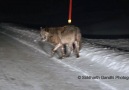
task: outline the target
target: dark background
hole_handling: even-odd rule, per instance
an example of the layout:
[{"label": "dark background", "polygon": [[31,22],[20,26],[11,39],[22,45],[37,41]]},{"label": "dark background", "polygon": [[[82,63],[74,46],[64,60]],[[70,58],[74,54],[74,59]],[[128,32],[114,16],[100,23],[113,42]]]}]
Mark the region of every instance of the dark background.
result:
[{"label": "dark background", "polygon": [[[0,1],[0,22],[9,22],[13,23],[22,24],[31,27],[38,28],[41,26],[60,26],[67,25],[68,13],[69,0],[39,0],[41,1],[33,0],[25,0],[27,1],[21,0],[2,0],[4,1]],[[100,34],[107,35],[104,33],[109,32],[113,31],[112,30],[107,31],[106,29],[102,32],[98,30],[100,29],[98,27],[96,30],[96,26],[98,23],[100,28],[103,22],[107,22],[115,20],[119,20],[117,21],[120,22],[124,23],[128,22],[129,10],[129,0],[73,0],[73,7],[72,20],[72,24],[75,25],[79,26],[81,28],[82,32],[85,32],[90,35],[91,34],[99,34],[99,32],[101,32]],[[129,28],[127,26],[126,31],[126,33],[122,33],[122,35],[129,34],[127,29]],[[110,27],[108,25],[107,23],[106,27]],[[109,33],[108,35],[109,35],[113,33]],[[117,33],[114,34],[117,35]],[[113,22],[112,25],[113,27]],[[128,24],[126,25],[129,26]],[[116,25],[119,26],[121,25]],[[120,31],[119,29],[118,32]],[[94,25],[94,29],[93,27]]]}]

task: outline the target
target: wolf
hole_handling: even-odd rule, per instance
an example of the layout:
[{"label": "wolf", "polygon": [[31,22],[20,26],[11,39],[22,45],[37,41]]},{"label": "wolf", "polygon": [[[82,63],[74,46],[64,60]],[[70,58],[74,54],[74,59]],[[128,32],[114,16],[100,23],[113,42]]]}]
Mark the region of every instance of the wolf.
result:
[{"label": "wolf", "polygon": [[54,54],[57,50],[57,49],[61,48],[61,52],[62,54],[61,58],[64,58],[66,54],[65,53],[64,46],[68,46],[70,48],[70,52],[69,56],[73,50],[73,52],[75,52],[77,58],[80,57],[79,52],[79,51],[81,48],[81,36],[80,29],[77,27],[73,25],[65,25],[67,26],[59,27],[54,27],[44,28],[40,27],[40,31],[41,29],[40,33],[42,41],[46,42],[45,41],[49,42],[53,45],[54,45],[56,46],[52,49],[52,53],[51,56],[55,55]]}]

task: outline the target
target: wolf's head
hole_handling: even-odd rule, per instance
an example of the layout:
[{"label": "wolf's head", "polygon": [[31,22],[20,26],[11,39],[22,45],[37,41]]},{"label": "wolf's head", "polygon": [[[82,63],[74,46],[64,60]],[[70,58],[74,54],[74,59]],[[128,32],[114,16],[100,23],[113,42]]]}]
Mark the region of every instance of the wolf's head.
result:
[{"label": "wolf's head", "polygon": [[41,39],[43,42],[47,41],[50,35],[48,31],[47,32],[46,28],[44,28],[40,27],[40,31],[41,29],[40,33]]}]

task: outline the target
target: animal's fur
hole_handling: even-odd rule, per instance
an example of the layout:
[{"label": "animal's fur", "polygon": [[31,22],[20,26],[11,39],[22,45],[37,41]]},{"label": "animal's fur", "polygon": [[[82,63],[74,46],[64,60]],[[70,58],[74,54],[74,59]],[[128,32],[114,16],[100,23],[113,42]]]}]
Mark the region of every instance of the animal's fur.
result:
[{"label": "animal's fur", "polygon": [[63,27],[49,28],[41,28],[41,32],[40,33],[43,41],[46,41],[52,43],[54,46],[55,44],[55,47],[52,51],[52,56],[56,50],[60,47],[61,47],[62,51],[61,49],[62,53],[62,57],[64,57],[65,53],[64,52],[64,45],[68,45],[68,46],[71,50],[72,52],[73,50],[77,52],[76,53],[77,57],[79,57],[79,51],[81,48],[81,34],[79,28],[74,26],[68,25]]}]

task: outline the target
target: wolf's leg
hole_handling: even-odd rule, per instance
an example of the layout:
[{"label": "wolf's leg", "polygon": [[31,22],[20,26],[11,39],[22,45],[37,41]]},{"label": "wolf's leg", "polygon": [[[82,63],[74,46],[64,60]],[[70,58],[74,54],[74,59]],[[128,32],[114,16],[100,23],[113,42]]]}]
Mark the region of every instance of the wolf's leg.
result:
[{"label": "wolf's leg", "polygon": [[74,43],[75,45],[76,53],[76,57],[79,58],[80,57],[79,54],[79,42],[75,41]]},{"label": "wolf's leg", "polygon": [[69,57],[73,51],[73,43],[69,43],[71,44],[67,44],[67,47],[70,49],[68,55],[67,53],[67,57]]},{"label": "wolf's leg", "polygon": [[62,55],[61,58],[64,58],[65,56],[65,54],[64,45],[61,46],[61,51]]},{"label": "wolf's leg", "polygon": [[51,57],[53,57],[53,56],[57,50],[58,48],[62,46],[62,44],[58,43],[60,44],[58,44],[53,48],[51,53]]}]

